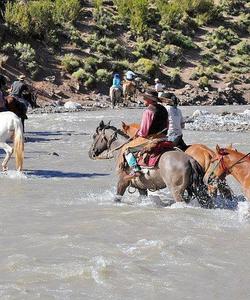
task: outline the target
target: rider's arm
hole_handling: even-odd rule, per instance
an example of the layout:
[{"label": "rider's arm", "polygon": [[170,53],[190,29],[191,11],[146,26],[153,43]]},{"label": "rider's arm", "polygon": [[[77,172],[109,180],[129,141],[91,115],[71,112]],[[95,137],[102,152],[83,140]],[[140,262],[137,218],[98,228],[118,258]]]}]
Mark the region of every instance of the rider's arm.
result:
[{"label": "rider's arm", "polygon": [[137,134],[138,136],[142,137],[146,137],[148,136],[149,130],[153,121],[154,115],[153,111],[146,109],[143,114],[141,123],[140,128]]},{"label": "rider's arm", "polygon": [[181,119],[181,128],[183,129],[185,126],[185,121],[182,114],[181,110],[178,111],[180,111]]}]

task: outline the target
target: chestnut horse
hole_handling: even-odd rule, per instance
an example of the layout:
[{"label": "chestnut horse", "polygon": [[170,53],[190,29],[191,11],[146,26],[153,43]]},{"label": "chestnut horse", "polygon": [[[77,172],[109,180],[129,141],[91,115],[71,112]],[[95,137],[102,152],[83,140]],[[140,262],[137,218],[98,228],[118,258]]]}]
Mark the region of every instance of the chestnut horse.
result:
[{"label": "chestnut horse", "polygon": [[213,164],[211,164],[204,177],[204,181],[207,183],[211,182],[213,179],[218,178],[224,177],[229,174],[233,176],[241,185],[243,189],[243,193],[247,198],[250,202],[250,152],[246,154],[237,151],[237,150],[230,148],[220,148],[217,144],[216,148],[216,152],[212,159]]},{"label": "chestnut horse", "polygon": [[[3,171],[7,171],[8,167],[7,168],[7,164],[10,159],[13,152],[14,150],[16,161],[16,170],[21,171],[23,166],[24,150],[24,144],[23,127],[20,118],[17,117],[13,112],[7,111],[5,112],[1,112],[0,115],[0,146],[6,153],[6,155],[2,163],[2,167]],[[12,139],[14,136],[14,146],[13,148],[6,143],[6,141]]]},{"label": "chestnut horse", "polygon": [[[147,195],[147,190],[159,190],[168,187],[175,201],[189,201],[192,196],[195,195],[202,206],[211,208],[213,204],[208,196],[206,192],[206,188],[203,182],[204,173],[200,165],[192,158],[183,152],[179,151],[169,151],[162,154],[157,167],[149,169],[139,177],[129,180],[128,180],[126,175],[130,171],[127,166],[123,170],[119,169],[118,177],[116,201],[120,201],[126,190],[130,186],[134,187],[139,190],[141,195]],[[97,159],[104,158],[108,159],[113,157],[114,152],[119,149],[128,141],[128,137],[120,130],[110,124],[106,124],[102,121],[96,129],[91,146],[89,150],[89,157],[92,159]],[[185,189],[188,193],[188,199],[185,199],[184,195]]]},{"label": "chestnut horse", "polygon": [[23,127],[23,131],[24,129],[24,120],[27,119],[27,115],[26,115],[29,103],[33,109],[39,106],[36,103],[36,97],[33,93],[29,92],[23,95],[23,98],[24,102],[22,102],[15,98],[14,96],[10,95],[9,95],[5,97],[6,101],[6,106],[8,110],[14,113],[21,119]]}]

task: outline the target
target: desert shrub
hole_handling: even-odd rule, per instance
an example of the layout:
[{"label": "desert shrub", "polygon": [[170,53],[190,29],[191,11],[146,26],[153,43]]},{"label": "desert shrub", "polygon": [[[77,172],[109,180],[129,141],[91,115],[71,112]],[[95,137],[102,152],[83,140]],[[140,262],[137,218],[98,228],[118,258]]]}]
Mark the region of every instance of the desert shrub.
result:
[{"label": "desert shrub", "polygon": [[86,88],[90,88],[94,86],[96,82],[95,77],[90,74],[88,74],[88,79],[84,81],[84,86],[85,84]]},{"label": "desert shrub", "polygon": [[185,12],[178,23],[177,23],[175,27],[180,30],[184,35],[193,36],[198,28],[197,22],[186,13]]},{"label": "desert shrub", "polygon": [[45,0],[41,1],[30,1],[28,5],[28,12],[30,16],[31,20],[30,24],[32,28],[32,32],[35,36],[37,34],[41,36],[42,35],[47,34],[48,31],[55,26],[55,24],[53,18],[53,3],[49,0]]},{"label": "desert shrub", "polygon": [[236,46],[236,50],[237,54],[243,55],[245,55],[243,54],[250,55],[250,42],[246,41],[242,41]]},{"label": "desert shrub", "polygon": [[149,40],[145,41],[141,38],[138,38],[136,43],[135,46],[135,51],[133,51],[133,54],[139,58],[144,57],[151,58],[158,55],[160,51],[160,45],[157,41],[152,39],[147,39]]},{"label": "desert shrub", "polygon": [[126,51],[126,49],[122,46],[120,44],[116,39],[113,39],[105,37],[103,38],[94,40],[91,45],[91,49],[98,52],[114,58],[121,58],[125,57]]},{"label": "desert shrub", "polygon": [[250,18],[248,13],[243,13],[241,14],[240,14],[239,18],[237,18],[235,23],[236,29],[242,31],[244,33],[250,33]]},{"label": "desert shrub", "polygon": [[14,48],[13,44],[9,43],[7,43],[3,45],[1,49],[4,53],[8,54],[12,54],[14,52]]},{"label": "desert shrub", "polygon": [[28,5],[23,5],[22,3],[16,2],[14,3],[8,2],[6,6],[5,16],[5,20],[8,25],[15,28],[16,29],[18,33],[27,34],[30,32],[31,28],[31,18],[29,14],[28,7]]},{"label": "desert shrub", "polygon": [[96,72],[96,69],[97,71],[99,65],[99,61],[96,57],[90,56],[86,58],[85,58],[83,62],[84,66],[84,70],[91,73]]},{"label": "desert shrub", "polygon": [[158,7],[161,17],[161,19],[160,24],[164,26],[173,26],[176,24],[178,24],[183,15],[184,11],[183,12],[183,7],[179,5],[180,4],[175,1],[170,3],[162,0],[160,1],[158,1]]},{"label": "desert shrub", "polygon": [[103,0],[94,0],[93,3],[94,1],[94,6],[95,8],[98,12],[101,11],[103,4]]},{"label": "desert shrub", "polygon": [[180,84],[181,81],[180,70],[179,68],[174,68],[176,69],[171,69],[168,74],[170,83],[176,85]]},{"label": "desert shrub", "polygon": [[104,83],[108,83],[111,79],[111,73],[109,72],[105,69],[98,69],[96,72],[96,80],[99,82]]},{"label": "desert shrub", "polygon": [[75,45],[81,46],[82,45],[82,41],[80,31],[75,28],[75,27],[71,25],[70,27],[69,25],[68,32],[69,38],[71,43]]},{"label": "desert shrub", "polygon": [[54,17],[57,22],[68,22],[72,23],[76,21],[78,16],[80,12],[81,7],[80,0],[66,0],[68,1],[62,0],[55,0],[55,8]]},{"label": "desert shrub", "polygon": [[18,61],[20,66],[23,67],[30,73],[31,77],[35,77],[39,69],[38,62],[37,64],[36,58],[36,54],[35,50],[31,47],[31,45],[25,43],[23,44],[20,42],[19,42],[14,45],[14,54]]},{"label": "desert shrub", "polygon": [[170,29],[171,28],[166,28],[166,30],[162,31],[161,36],[161,41],[162,45],[167,44],[165,43],[172,44],[173,44],[182,48],[187,49],[197,48],[197,47],[189,36],[186,36],[179,32],[176,32]]},{"label": "desert shrub", "polygon": [[146,32],[147,32],[147,28],[148,8],[149,4],[148,0],[134,0],[130,1],[130,3],[131,7],[130,8],[130,27],[132,32],[133,32],[137,35],[141,35]]},{"label": "desert shrub", "polygon": [[199,80],[198,84],[200,88],[202,88],[209,87],[210,83],[209,85],[209,80],[207,76],[202,76]]},{"label": "desert shrub", "polygon": [[111,62],[110,60],[110,67],[112,71],[121,72],[125,70],[127,70],[131,69],[131,63],[127,60],[115,60],[117,61],[112,60]]},{"label": "desert shrub", "polygon": [[70,73],[74,73],[73,72],[80,67],[80,62],[79,58],[75,56],[72,54],[67,54],[62,58],[61,62],[61,66],[62,64],[63,69]]},{"label": "desert shrub", "polygon": [[250,59],[249,55],[240,55],[232,57],[229,61],[229,65],[232,66],[239,68],[242,67],[248,67],[246,66],[250,67]]},{"label": "desert shrub", "polygon": [[113,1],[117,8],[118,14],[121,20],[125,23],[129,21],[130,15],[130,2],[132,1],[124,0],[115,0]]},{"label": "desert shrub", "polygon": [[173,45],[167,45],[161,50],[160,61],[163,64],[173,63],[178,64],[182,61],[183,55],[182,57],[183,51],[180,47]]},{"label": "desert shrub", "polygon": [[104,8],[103,8],[99,10],[95,10],[94,15],[94,19],[96,22],[96,32],[100,35],[102,36],[107,35],[109,36],[113,34],[113,30],[115,26],[117,23],[113,14],[111,11]]},{"label": "desert shrub", "polygon": [[158,65],[152,60],[145,58],[141,58],[134,64],[135,70],[135,71],[143,75],[148,76],[154,76],[156,73],[158,69]]},{"label": "desert shrub", "polygon": [[204,66],[208,66],[217,64],[219,63],[214,54],[210,52],[206,52],[208,53],[204,53],[202,56],[201,64]]},{"label": "desert shrub", "polygon": [[79,68],[78,70],[72,73],[72,77],[78,80],[79,81],[83,82],[88,79],[89,75],[88,74],[83,68]]},{"label": "desert shrub", "polygon": [[242,11],[244,11],[245,7],[245,5],[244,0],[222,0],[221,7],[222,5],[223,10],[232,15],[237,15]]},{"label": "desert shrub", "polygon": [[239,42],[239,38],[237,34],[233,31],[231,29],[227,29],[222,26],[221,26],[216,30],[215,30],[207,35],[207,41],[206,46],[211,49],[211,50],[216,52],[217,50],[222,49],[226,50],[230,49],[230,46],[238,43]]},{"label": "desert shrub", "polygon": [[201,65],[197,67],[196,67],[194,71],[191,75],[190,79],[195,80],[196,80],[202,77],[213,78],[214,76],[214,69],[211,67],[205,67]]}]

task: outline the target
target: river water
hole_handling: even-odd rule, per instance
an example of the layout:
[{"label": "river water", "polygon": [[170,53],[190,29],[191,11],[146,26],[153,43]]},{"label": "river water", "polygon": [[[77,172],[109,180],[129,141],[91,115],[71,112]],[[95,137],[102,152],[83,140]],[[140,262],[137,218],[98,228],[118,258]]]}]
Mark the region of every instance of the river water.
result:
[{"label": "river water", "polygon": [[[222,209],[208,210],[202,209],[193,203],[189,205],[180,204],[167,208],[159,208],[154,203],[155,197],[169,195],[167,190],[145,199],[139,199],[137,194],[126,195],[127,204],[114,204],[112,200],[115,190],[116,177],[114,171],[114,160],[91,161],[87,154],[93,132],[101,120],[110,121],[118,127],[121,121],[134,122],[140,120],[142,110],[132,109],[128,110],[110,110],[94,112],[30,115],[26,127],[28,140],[25,146],[25,174],[19,174],[14,171],[14,159],[8,167],[13,170],[1,175],[0,228],[0,299],[23,299],[27,300],[44,299],[161,299],[246,300],[250,299],[250,221],[247,214],[247,204],[240,201],[238,209],[232,210],[225,204]],[[248,152],[250,148],[249,133],[202,132],[184,130],[184,138],[189,143],[203,143],[213,148],[216,144],[225,145],[233,142],[235,147],[244,152]],[[236,193],[240,196],[240,189],[233,179],[228,180]],[[193,107],[183,107],[184,114],[189,115],[197,108]],[[246,107],[229,107],[228,110],[244,111]],[[210,107],[211,112],[226,109]]]}]

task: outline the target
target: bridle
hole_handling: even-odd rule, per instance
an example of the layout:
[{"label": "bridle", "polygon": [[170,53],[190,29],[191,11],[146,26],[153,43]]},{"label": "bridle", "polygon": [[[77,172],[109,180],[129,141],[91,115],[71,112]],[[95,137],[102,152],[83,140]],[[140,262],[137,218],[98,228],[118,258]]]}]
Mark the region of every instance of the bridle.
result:
[{"label": "bridle", "polygon": [[218,153],[222,156],[219,158],[217,158],[213,159],[213,162],[217,160],[219,160],[218,161],[213,168],[212,172],[210,173],[207,182],[208,180],[208,183],[212,181],[211,176],[214,175],[215,175],[215,171],[220,164],[223,171],[221,175],[219,176],[220,178],[227,175],[231,174],[231,171],[234,166],[242,162],[245,158],[250,156],[250,152],[246,154],[238,160],[228,167],[226,165],[224,158],[227,154],[225,151],[221,151],[221,153]]}]

